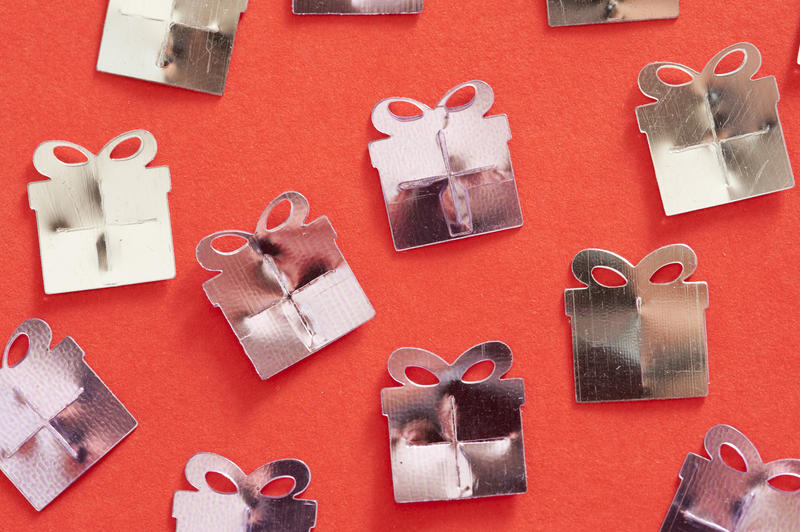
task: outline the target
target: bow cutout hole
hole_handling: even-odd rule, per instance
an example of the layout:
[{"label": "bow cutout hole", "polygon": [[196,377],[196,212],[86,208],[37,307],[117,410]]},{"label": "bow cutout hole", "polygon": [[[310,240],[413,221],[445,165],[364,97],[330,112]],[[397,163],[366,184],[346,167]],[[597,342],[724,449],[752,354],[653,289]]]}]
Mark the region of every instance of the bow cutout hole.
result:
[{"label": "bow cutout hole", "polygon": [[656,270],[650,278],[649,281],[654,284],[669,284],[677,281],[683,271],[683,265],[680,263],[669,263]]},{"label": "bow cutout hole", "polygon": [[424,368],[416,366],[408,366],[405,370],[405,374],[408,379],[415,384],[422,386],[434,386],[440,382],[437,376],[430,371]]},{"label": "bow cutout hole", "polygon": [[70,146],[58,146],[54,148],[53,153],[56,158],[63,163],[73,165],[83,164],[88,162],[87,156],[79,150]]},{"label": "bow cutout hole", "polygon": [[686,70],[670,65],[661,66],[657,71],[657,76],[664,84],[676,87],[690,84],[693,80],[693,76]]},{"label": "bow cutout hole", "polygon": [[720,448],[720,457],[727,466],[737,471],[744,472],[748,472],[748,466],[744,457],[737,448],[732,445],[725,443]]},{"label": "bow cutout hole", "polygon": [[769,479],[769,484],[780,491],[789,492],[796,492],[800,491],[800,476],[793,474],[782,474]]},{"label": "bow cutout hole", "polygon": [[266,223],[266,230],[273,230],[277,229],[287,222],[292,213],[292,204],[287,198],[277,203],[271,210],[268,215]]},{"label": "bow cutout hole", "polygon": [[121,142],[114,147],[109,156],[111,159],[118,160],[128,159],[136,155],[142,147],[142,141],[137,137],[132,137]]},{"label": "bow cutout hole", "polygon": [[13,367],[20,363],[26,356],[29,348],[29,338],[24,334],[17,337],[9,348],[7,361],[8,367]]},{"label": "bow cutout hole", "polygon": [[735,74],[743,68],[747,59],[746,53],[742,50],[733,50],[722,58],[716,65],[714,69],[714,74],[723,76]]},{"label": "bow cutout hole", "polygon": [[221,493],[236,493],[238,489],[234,482],[221,473],[210,471],[204,476],[209,487],[216,492]]},{"label": "bow cutout hole", "polygon": [[621,273],[611,268],[603,266],[598,266],[593,268],[591,274],[595,282],[605,287],[619,287],[627,285],[627,281]]},{"label": "bow cutout hole", "polygon": [[470,86],[465,86],[456,91],[449,97],[445,103],[446,108],[449,110],[459,110],[468,107],[474,100],[476,96],[476,91],[474,87]]},{"label": "bow cutout hole", "polygon": [[222,254],[231,254],[244,247],[247,243],[247,241],[244,237],[236,235],[222,235],[212,240],[211,245],[213,249]]},{"label": "bow cutout hole", "polygon": [[296,485],[296,482],[294,478],[289,476],[283,476],[274,479],[269,482],[262,488],[261,493],[262,495],[273,498],[280,498],[285,497],[293,491]]},{"label": "bow cutout hole", "polygon": [[489,378],[495,370],[495,363],[491,360],[484,360],[471,365],[462,376],[462,381],[466,383],[475,383],[483,381]]},{"label": "bow cutout hole", "polygon": [[421,118],[423,115],[423,110],[410,102],[400,100],[398,101],[393,101],[388,105],[389,112],[397,118],[407,120]]}]

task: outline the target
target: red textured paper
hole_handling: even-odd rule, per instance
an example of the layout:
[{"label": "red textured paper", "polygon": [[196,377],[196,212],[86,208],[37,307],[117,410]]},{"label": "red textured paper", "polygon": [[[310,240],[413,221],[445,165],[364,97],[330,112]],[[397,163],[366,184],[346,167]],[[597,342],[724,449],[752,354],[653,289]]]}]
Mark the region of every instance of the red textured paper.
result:
[{"label": "red textured paper", "polygon": [[[767,460],[800,456],[797,434],[800,337],[797,332],[800,195],[794,190],[669,218],[663,213],[645,136],[637,128],[634,107],[648,102],[635,85],[640,67],[654,60],[678,61],[698,70],[723,47],[746,39],[760,48],[764,60],[760,75],[776,75],[782,97],[779,109],[791,159],[800,161],[800,69],[797,65],[800,0],[755,3],[682,0],[678,20],[549,29],[545,0],[461,1],[428,0],[420,16],[306,17],[292,15],[289,1],[252,0],[240,23],[225,95],[221,98],[94,71],[107,2],[29,0],[4,6],[0,85],[2,189],[0,337],[6,338],[26,317],[42,317],[53,326],[56,341],[70,334],[86,350],[86,360],[139,420],[139,428],[40,514],[34,511],[6,478],[0,477],[1,528],[40,530],[172,530],[172,492],[189,488],[182,467],[195,451],[215,451],[235,461],[247,472],[274,458],[297,457],[308,463],[313,476],[305,497],[319,501],[319,531],[363,530],[656,531],[671,502],[686,452],[701,452],[704,433],[713,424],[728,423],[747,433]],[[523,412],[529,490],[526,495],[466,501],[399,505],[393,502],[386,419],[381,415],[379,389],[392,385],[385,360],[397,346],[423,346],[451,361],[471,345],[495,338],[509,343],[516,359],[508,376],[525,378],[527,400]],[[563,304],[563,288],[579,286],[568,270],[574,253],[585,247],[604,247],[636,261],[660,245],[689,243],[700,259],[693,279],[709,282],[708,337],[711,383],[708,398],[627,404],[577,405],[574,400],[570,330]],[[203,236],[220,229],[252,229],[267,202],[289,188],[307,195],[313,216],[327,215],[338,233],[338,243],[377,311],[375,320],[267,382],[260,382],[220,311],[207,301],[200,284],[212,276],[195,261],[195,245]],[[366,143],[382,136],[369,123],[372,106],[386,96],[408,96],[432,105],[451,87],[470,78],[487,80],[497,95],[492,113],[507,113],[513,137],[510,148],[525,219],[523,228],[400,253],[393,250],[378,177],[369,160]],[[169,281],[61,295],[44,296],[34,214],[28,207],[26,184],[40,178],[30,160],[39,142],[62,138],[96,151],[114,136],[134,128],[147,128],[158,139],[157,165],[169,165],[172,181],[170,203],[178,275]]]}]

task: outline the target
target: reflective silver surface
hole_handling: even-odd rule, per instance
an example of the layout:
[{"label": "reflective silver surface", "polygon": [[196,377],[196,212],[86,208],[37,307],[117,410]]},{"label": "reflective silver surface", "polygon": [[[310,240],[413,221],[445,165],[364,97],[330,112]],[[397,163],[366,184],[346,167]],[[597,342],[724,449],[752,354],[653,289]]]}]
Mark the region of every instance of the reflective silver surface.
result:
[{"label": "reflective silver surface", "polygon": [[[710,429],[705,438],[705,449],[712,460],[690,453],[687,457],[679,474],[682,481],[660,532],[800,532],[800,492],[783,491],[769,484],[769,480],[784,475],[800,477],[800,459],[783,459],[764,464],[757,450],[744,435],[732,427],[725,425],[718,425]],[[727,465],[720,454],[723,445],[728,445],[736,449],[746,462],[747,472],[742,472]]]},{"label": "reflective silver surface", "polygon": [[[205,269],[223,272],[204,283],[203,287],[211,303],[221,309],[262,379],[266,379],[324,347],[374,317],[375,312],[335,243],[336,234],[327,217],[320,217],[308,224],[309,205],[305,197],[296,192],[285,192],[272,201],[264,211],[253,234],[241,231],[221,231],[205,237],[197,246],[197,260]],[[267,219],[272,209],[283,201],[290,201],[292,211],[283,223],[271,229],[267,229]],[[233,252],[218,251],[211,242],[225,236],[240,237],[244,244]]]},{"label": "reflective silver surface", "polygon": [[[434,109],[409,98],[389,98],[378,103],[372,111],[372,123],[377,130],[391,137],[370,142],[369,150],[373,166],[378,169],[395,247],[398,251],[430,244],[521,226],[523,221],[507,143],[511,136],[506,114],[484,117],[494,102],[493,90],[485,82],[475,80],[456,86],[445,95]],[[471,86],[476,91],[472,101],[457,107],[446,107],[452,94]],[[422,114],[415,117],[397,116],[389,109],[393,102],[407,102],[418,108]]]},{"label": "reflective silver surface", "polygon": [[[739,43],[723,50],[713,57],[700,73],[680,64],[660,62],[646,65],[639,74],[639,86],[642,92],[658,102],[639,106],[636,110],[640,130],[647,135],[657,179],[666,215],[672,215],[736,201],[793,187],[794,180],[777,110],[778,90],[774,76],[752,79],[760,67],[761,55],[751,43]],[[738,68],[728,73],[715,73],[715,69],[726,56],[736,52],[743,54],[744,60]],[[691,80],[681,84],[671,84],[659,78],[659,71],[679,71]]]},{"label": "reflective silver surface", "polygon": [[240,16],[247,9],[247,0],[110,0],[106,18],[97,66],[99,71],[131,77],[219,95],[223,93],[233,47],[234,39]]},{"label": "reflective silver surface", "polygon": [[293,0],[292,7],[294,14],[406,14],[421,13],[423,9],[423,0]]},{"label": "reflective silver surface", "polygon": [[[170,189],[170,177],[168,167],[145,167],[155,157],[157,146],[154,136],[144,130],[134,130],[118,136],[101,149],[97,156],[79,145],[63,141],[45,141],[35,151],[33,161],[35,168],[50,180],[28,183],[29,206],[36,211],[44,289],[49,294],[100,288],[169,279],[176,275],[167,194]],[[114,147],[132,138],[140,139],[140,147],[134,155],[120,159],[110,157]],[[81,163],[64,163],[56,155],[54,150],[66,147],[79,151],[87,160]]]},{"label": "reflective silver surface", "polygon": [[[0,469],[37,510],[41,510],[134,429],[137,424],[131,415],[84,361],[84,353],[71,337],[66,337],[51,350],[52,333],[48,324],[39,319],[29,319],[22,323],[11,337],[4,352],[0,374]],[[13,366],[8,365],[9,349],[16,339],[23,335],[28,337],[29,346],[26,356]]]},{"label": "reflective silver surface", "polygon": [[[175,491],[172,516],[177,520],[177,532],[307,532],[315,526],[317,507],[316,501],[297,499],[298,495],[305,491],[310,481],[310,473],[306,464],[297,459],[284,459],[271,462],[247,475],[233,462],[217,454],[204,452],[196,454],[189,459],[185,469],[186,479],[198,491]],[[291,478],[295,481],[292,490],[284,496],[277,497],[267,496],[260,493],[265,486],[277,478]],[[210,472],[218,473],[229,479],[237,488],[236,492],[226,493],[215,491],[207,482],[205,475]]]},{"label": "reflective silver surface", "polygon": [[676,18],[679,14],[679,0],[547,0],[549,26],[560,26],[659,19]]},{"label": "reflective silver surface", "polygon": [[[616,254],[598,249],[585,249],[577,254],[572,263],[572,274],[587,287],[565,290],[566,314],[571,317],[576,397],[577,402],[678,398],[706,396],[708,392],[705,310],[708,306],[708,290],[706,282],[684,282],[696,270],[697,260],[694,251],[683,243],[663,247],[651,253],[635,266]],[[595,267],[609,269],[620,274],[627,283],[622,286],[604,286],[594,276]],[[652,275],[667,264],[681,264],[682,272],[671,282],[657,284],[651,281]]]},{"label": "reflective silver surface", "polygon": [[[456,499],[524,493],[527,487],[520,408],[524,401],[523,379],[500,379],[512,366],[512,352],[503,342],[492,341],[474,346],[465,352],[451,365],[433,353],[419,348],[400,348],[393,352],[388,361],[389,374],[403,387],[385,388],[381,393],[383,414],[388,416],[394,497],[397,502],[412,502]],[[483,380],[465,382],[462,378],[469,368],[478,363],[489,360],[494,366],[490,376]],[[411,380],[406,373],[408,367],[424,368],[437,377],[438,384],[422,385]]]}]

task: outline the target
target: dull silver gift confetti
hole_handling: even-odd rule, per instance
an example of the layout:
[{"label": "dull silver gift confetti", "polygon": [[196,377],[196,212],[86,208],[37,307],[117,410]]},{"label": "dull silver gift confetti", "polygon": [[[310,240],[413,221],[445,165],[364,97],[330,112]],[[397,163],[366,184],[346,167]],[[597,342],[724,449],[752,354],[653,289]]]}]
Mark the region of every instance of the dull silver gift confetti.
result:
[{"label": "dull silver gift confetti", "polygon": [[676,18],[679,14],[679,0],[547,0],[549,26],[561,26],[615,22],[651,20],[655,19]]},{"label": "dull silver gift confetti", "polygon": [[[44,289],[49,294],[108,287],[168,279],[176,276],[167,195],[171,187],[168,167],[146,167],[156,155],[157,147],[155,138],[146,130],[134,130],[118,136],[101,149],[97,156],[77,144],[63,141],[45,141],[35,151],[33,161],[35,168],[50,180],[28,183],[29,206],[36,211]],[[140,144],[135,154],[122,158],[114,158],[111,154],[118,145],[136,138]],[[86,161],[77,163],[68,163],[60,160],[55,151],[64,147],[79,152]]]},{"label": "dull silver gift confetti", "polygon": [[[11,337],[4,352],[0,374],[0,469],[37,510],[41,510],[130,433],[138,425],[131,415],[84,361],[84,353],[71,337],[66,337],[51,349],[52,332],[48,324],[39,319],[29,319],[21,324]],[[27,355],[14,365],[8,364],[10,346],[21,336],[28,337]]]},{"label": "dull silver gift confetti", "polygon": [[220,95],[224,89],[232,53],[234,39],[241,14],[247,9],[247,0],[110,0],[97,65],[99,71]]},{"label": "dull silver gift confetti", "polygon": [[[397,502],[445,500],[524,493],[527,489],[523,439],[520,409],[524,401],[523,379],[500,379],[512,366],[512,352],[506,344],[497,341],[482,343],[467,350],[451,365],[433,353],[419,348],[402,348],[393,352],[388,361],[389,374],[403,387],[382,389],[382,412],[388,417],[394,497]],[[473,365],[490,360],[494,368],[488,377],[479,381],[466,381],[462,378]],[[435,376],[438,382],[432,385],[420,384],[412,380],[406,373],[409,367],[423,368]]]},{"label": "dull silver gift confetti", "polygon": [[[296,192],[285,192],[271,202],[261,216],[253,233],[241,231],[220,231],[205,238],[197,245],[197,259],[205,269],[223,272],[204,283],[203,287],[212,304],[220,308],[232,327],[261,378],[266,379],[306,357],[370,320],[375,312],[335,243],[336,234],[327,217],[320,217],[308,224],[309,204],[305,197]],[[284,200],[291,204],[291,212],[284,222],[271,229],[266,226],[271,210]],[[242,241],[241,247],[231,252],[218,251],[212,243],[220,237],[239,237]]]},{"label": "dull silver gift confetti", "polygon": [[[177,521],[177,532],[308,532],[316,523],[317,501],[298,499],[298,495],[305,491],[310,481],[310,473],[306,464],[297,459],[284,459],[271,462],[247,475],[233,462],[217,454],[205,452],[196,454],[190,458],[185,467],[186,480],[198,491],[175,491],[173,503],[173,516]],[[274,480],[288,477],[294,481],[292,489],[283,496],[268,496],[261,493],[262,489]],[[212,472],[222,475],[234,484],[236,491],[228,493],[217,491],[208,484],[206,475]]]},{"label": "dull silver gift confetti", "polygon": [[[620,256],[601,249],[585,249],[577,254],[572,263],[572,274],[587,287],[565,290],[566,313],[571,318],[576,398],[578,402],[610,401],[677,398],[706,396],[708,392],[705,310],[708,305],[708,290],[706,282],[685,282],[698,266],[695,253],[686,245],[676,244],[663,247],[651,253],[635,266]],[[597,268],[615,271],[626,282],[619,286],[605,286],[595,276]],[[653,282],[653,275],[669,264],[680,264],[681,272],[671,282]]]},{"label": "dull silver gift confetti", "polygon": [[[761,55],[753,44],[743,42],[726,48],[713,57],[700,73],[678,63],[660,62],[648,64],[639,73],[639,86],[642,92],[658,102],[639,106],[636,110],[640,130],[647,135],[657,180],[666,214],[672,215],[741,200],[794,187],[794,179],[777,110],[779,97],[777,83],[773,76],[753,79],[761,64]],[[719,73],[719,65],[728,56],[737,53],[743,56],[743,62],[732,71]],[[670,70],[676,71],[689,79],[681,83],[666,82],[659,74]]]},{"label": "dull silver gift confetti", "polygon": [[[485,116],[494,102],[493,90],[484,81],[465,82],[451,89],[433,109],[424,104],[408,98],[389,98],[378,103],[372,111],[372,123],[377,130],[391,137],[369,143],[369,150],[373,166],[378,169],[395,247],[397,251],[521,226],[523,222],[508,145],[511,135],[506,115]],[[472,88],[475,96],[465,104],[448,108],[448,102],[456,92]],[[396,115],[389,106],[402,102],[413,105],[422,114],[412,117]]]},{"label": "dull silver gift confetti", "polygon": [[[743,532],[747,531],[796,532],[800,529],[800,492],[785,491],[769,483],[781,476],[800,477],[800,459],[785,459],[764,463],[755,447],[741,432],[727,425],[718,425],[709,430],[705,438],[705,447],[710,459],[691,453],[687,456],[680,473],[681,483],[660,532]],[[747,471],[741,471],[727,464],[722,455],[722,446],[730,446],[743,458]]]}]

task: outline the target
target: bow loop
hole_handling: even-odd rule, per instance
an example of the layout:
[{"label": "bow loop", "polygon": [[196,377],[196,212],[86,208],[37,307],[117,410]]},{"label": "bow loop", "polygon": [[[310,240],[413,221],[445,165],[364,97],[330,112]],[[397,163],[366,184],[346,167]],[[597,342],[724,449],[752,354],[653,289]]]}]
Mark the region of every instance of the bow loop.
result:
[{"label": "bow loop", "polygon": [[185,475],[188,482],[199,491],[215,491],[208,484],[206,480],[206,475],[210,472],[215,472],[224,476],[230,480],[237,488],[240,492],[243,483],[246,477],[242,470],[234,463],[228,459],[218,454],[206,452],[196,454],[190,458],[185,467]]},{"label": "bow loop", "polygon": [[[669,62],[655,62],[646,65],[639,73],[638,82],[639,87],[642,93],[655,100],[663,100],[669,92],[675,88],[688,86],[701,76],[699,73],[688,67],[679,63]],[[668,69],[677,70],[689,75],[692,79],[686,83],[676,84],[667,83],[659,77],[659,72]]]},{"label": "bow loop", "polygon": [[404,385],[411,386],[421,386],[409,379],[406,373],[407,368],[412,367],[418,367],[426,370],[433,374],[441,381],[445,373],[450,367],[444,360],[432,352],[419,348],[404,347],[396,350],[390,355],[388,362],[388,370],[391,376],[398,382]]},{"label": "bow loop", "polygon": [[473,366],[478,363],[485,361],[491,361],[494,365],[492,372],[485,380],[498,380],[510,370],[513,361],[511,349],[505,343],[498,341],[491,341],[482,343],[472,347],[459,356],[453,364],[459,378],[463,378],[464,374]]},{"label": "bow loop", "polygon": [[712,462],[718,461],[724,463],[721,454],[721,449],[723,445],[729,445],[738,451],[744,459],[748,473],[762,470],[764,466],[760,455],[755,447],[746,436],[733,427],[726,425],[718,425],[710,428],[705,437],[704,443],[706,451],[712,459]]},{"label": "bow loop", "polygon": [[694,251],[688,246],[684,244],[672,244],[656,249],[639,262],[635,268],[636,272],[637,281],[642,284],[650,282],[651,277],[660,269],[670,264],[681,264],[682,270],[676,279],[666,284],[676,284],[684,281],[695,272],[697,265],[697,257]]},{"label": "bow loop", "polygon": [[[389,135],[393,135],[399,131],[404,123],[412,122],[423,118],[427,112],[431,111],[431,108],[424,104],[413,99],[401,97],[394,97],[381,100],[373,109],[371,116],[372,123],[375,128],[382,133]],[[420,116],[400,116],[393,113],[389,108],[391,104],[396,102],[403,102],[408,103],[418,108],[422,112]]]},{"label": "bow loop", "polygon": [[[93,165],[110,163],[117,164],[134,165],[138,167],[144,167],[154,159],[157,151],[157,144],[153,135],[145,130],[133,130],[118,136],[105,145],[96,156],[84,147],[70,142],[62,141],[48,141],[40,144],[34,152],[33,163],[38,172],[51,179],[59,179],[70,180],[79,178],[88,171],[93,171]],[[138,138],[140,142],[138,150],[132,155],[124,158],[116,159],[111,158],[111,153],[119,144],[133,138]],[[86,161],[78,163],[65,163],[55,155],[55,148],[66,147],[76,150],[86,157]]]},{"label": "bow loop", "polygon": [[10,348],[21,335],[27,336],[29,345],[26,353],[22,360],[24,360],[30,356],[44,355],[49,349],[52,341],[52,331],[49,325],[43,320],[37,318],[33,318],[25,321],[16,329],[8,341],[2,357],[2,365],[0,369],[4,369],[8,368],[8,359]]},{"label": "bow loop", "polygon": [[474,108],[474,113],[481,117],[486,114],[494,103],[494,94],[492,89],[487,83],[480,80],[473,80],[461,84],[449,90],[443,97],[437,105],[437,107],[446,107],[447,102],[452,95],[464,88],[471,87],[475,90],[475,95],[470,101],[463,105],[453,108],[449,108],[449,112],[459,112],[465,110]]},{"label": "bow loop", "polygon": [[[715,55],[705,66],[702,73],[704,79],[709,80],[715,77],[727,77],[740,76],[744,79],[749,80],[755,75],[761,66],[762,58],[759,50],[752,44],[748,42],[740,42],[724,49]],[[715,70],[721,61],[726,57],[734,52],[742,52],[744,56],[742,64],[731,72],[721,74],[717,74]]]},{"label": "bow loop", "polygon": [[291,478],[295,481],[292,489],[285,497],[289,496],[294,497],[305,491],[310,482],[310,472],[308,466],[300,460],[294,459],[284,459],[271,462],[257,469],[247,477],[250,483],[251,481],[256,492],[260,492],[264,487],[274,480],[281,478]]},{"label": "bow loop", "polygon": [[[288,191],[281,194],[270,202],[259,219],[254,235],[257,240],[265,239],[267,234],[279,231],[285,227],[299,227],[305,222],[308,217],[310,208],[308,201],[300,192]],[[283,201],[288,201],[291,207],[288,217],[281,223],[277,226],[271,229],[267,227],[268,218],[272,210]]]},{"label": "bow loop", "polygon": [[614,253],[604,250],[591,248],[580,251],[574,258],[572,264],[572,271],[575,278],[587,286],[598,285],[602,286],[595,280],[592,274],[593,270],[598,267],[602,267],[610,269],[618,273],[628,282],[634,281],[635,275],[635,268],[632,264],[622,257]]},{"label": "bow loop", "polygon": [[[196,258],[202,267],[210,271],[222,271],[227,264],[230,257],[239,254],[243,249],[252,244],[252,234],[243,231],[231,230],[220,231],[207,236],[198,243],[196,250]],[[220,251],[213,247],[213,242],[218,238],[224,237],[229,236],[239,237],[247,241],[246,243],[236,250],[229,252]]]},{"label": "bow loop", "polygon": [[786,475],[800,478],[800,459],[781,459],[779,460],[775,460],[765,465],[768,481],[777,477]]}]

